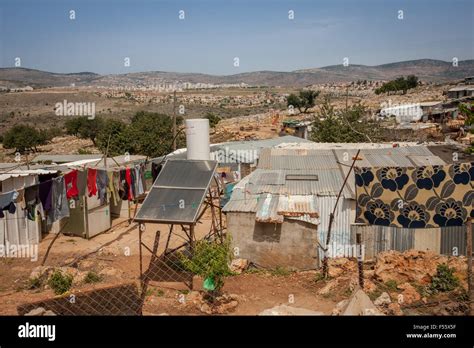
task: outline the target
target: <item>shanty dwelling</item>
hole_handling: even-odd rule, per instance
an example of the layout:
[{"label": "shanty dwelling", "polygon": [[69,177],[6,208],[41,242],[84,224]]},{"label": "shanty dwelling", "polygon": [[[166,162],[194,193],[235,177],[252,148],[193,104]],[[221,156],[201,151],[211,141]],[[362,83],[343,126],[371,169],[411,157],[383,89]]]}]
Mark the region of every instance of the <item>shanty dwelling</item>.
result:
[{"label": "shanty dwelling", "polygon": [[[20,203],[16,203],[16,208],[14,214],[4,210],[4,217],[0,219],[0,246],[15,245],[33,245],[39,243],[42,237],[42,226],[41,219],[37,218],[33,220],[28,219],[24,210],[20,208]],[[5,173],[0,174],[1,195],[13,191],[21,191],[23,188],[40,183],[40,175],[49,175],[57,173],[57,170],[30,169],[24,169],[16,168],[12,170],[6,169],[1,170]],[[11,163],[8,164],[11,168]]]},{"label": "shanty dwelling", "polygon": [[[89,196],[88,194],[80,194],[74,204],[69,204],[69,217],[64,218],[54,223],[51,232],[75,235],[89,239],[112,228],[112,218],[131,218],[132,216],[130,201],[124,201],[120,199],[115,203],[109,195],[106,201],[101,201],[98,195]],[[70,172],[72,170],[86,171],[88,168],[105,171],[116,171],[127,166],[134,166],[145,161],[145,156],[132,155],[134,156],[117,156],[112,158],[84,159],[47,168],[56,168],[64,173]],[[145,194],[136,198],[143,198]]]},{"label": "shanty dwelling", "polygon": [[466,97],[470,97],[474,96],[474,86],[470,85],[458,85],[448,90],[447,93],[448,98],[452,98],[456,99]]},{"label": "shanty dwelling", "polygon": [[[379,167],[386,166],[407,167],[446,164],[443,160],[434,154],[425,146],[408,146],[394,147],[390,144],[314,144],[266,149],[261,152],[257,168],[254,172],[235,185],[230,199],[223,209],[227,216],[228,229],[241,257],[265,267],[280,266],[299,269],[316,268],[324,254],[318,244],[325,245],[330,216],[340,191],[340,198],[334,216],[329,247],[329,257],[355,256],[355,234],[358,228],[362,228],[369,232],[363,234],[363,242],[366,248],[366,255],[371,256],[382,250],[394,249],[402,251],[415,246],[422,250],[430,249],[439,252],[452,249],[453,244],[459,244],[460,230],[431,232],[391,227],[361,226],[355,224],[355,178],[352,170],[344,186],[344,182],[358,149],[362,148],[355,166],[364,167]],[[373,238],[374,234],[385,237]],[[290,203],[292,208],[285,209]]]}]

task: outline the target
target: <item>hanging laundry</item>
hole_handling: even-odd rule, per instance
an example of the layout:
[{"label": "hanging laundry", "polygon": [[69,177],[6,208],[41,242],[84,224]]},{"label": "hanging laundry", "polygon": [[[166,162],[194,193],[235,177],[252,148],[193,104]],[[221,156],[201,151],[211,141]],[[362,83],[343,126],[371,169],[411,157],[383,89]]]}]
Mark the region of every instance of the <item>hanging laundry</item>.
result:
[{"label": "hanging laundry", "polygon": [[126,170],[124,169],[119,171],[119,194],[121,199],[124,200],[128,200],[129,194],[129,188],[126,177]]},{"label": "hanging laundry", "polygon": [[130,168],[130,173],[131,181],[130,185],[133,197],[135,198],[138,195],[136,175],[135,170],[134,168]]},{"label": "hanging laundry", "polygon": [[112,201],[114,205],[117,205],[119,201],[118,200],[119,197],[118,192],[118,186],[114,186],[116,185],[116,177],[118,177],[119,172],[108,171],[110,172],[107,172],[108,179],[108,183],[107,190],[110,195]]},{"label": "hanging laundry", "polygon": [[15,203],[17,203],[20,207],[22,210],[26,209],[25,199],[24,195],[25,193],[25,189],[23,188],[17,190],[18,194],[18,198],[17,196]]},{"label": "hanging laundry", "polygon": [[162,163],[158,163],[152,162],[151,168],[152,174],[152,178],[154,183],[159,174],[162,168]]},{"label": "hanging laundry", "polygon": [[39,203],[40,203],[39,194],[39,185],[32,185],[34,186],[26,187],[25,190],[25,202],[27,213],[27,218],[34,221],[36,217],[36,208]]},{"label": "hanging laundry", "polygon": [[79,195],[78,184],[78,171],[76,170],[72,170],[72,171],[64,175],[65,182],[67,193],[67,199],[70,199]]},{"label": "hanging laundry", "polygon": [[130,168],[126,168],[125,172],[125,176],[127,185],[128,200],[131,201],[134,199],[133,191],[132,186],[132,176]]},{"label": "hanging laundry", "polygon": [[86,170],[82,170],[77,172],[77,182],[78,194],[79,196],[83,196],[86,195],[87,181],[87,172]]},{"label": "hanging laundry", "polygon": [[98,170],[89,168],[87,173],[87,181],[88,193],[89,197],[94,196],[97,194],[97,188],[96,181],[97,171]]},{"label": "hanging laundry", "polygon": [[96,181],[98,193],[98,196],[100,200],[100,204],[102,205],[107,203],[107,192],[108,180],[107,171],[103,170],[97,170]]},{"label": "hanging laundry", "polygon": [[52,223],[65,217],[69,217],[70,213],[69,211],[69,207],[67,195],[67,191],[65,183],[65,177],[59,177],[52,180],[52,208],[48,217],[49,222]]},{"label": "hanging laundry", "polygon": [[4,211],[8,211],[9,213],[13,214],[16,212],[16,208],[15,201],[16,200],[18,196],[18,192],[16,191],[11,191],[1,194],[0,195],[0,218],[4,218]]},{"label": "hanging laundry", "polygon": [[141,195],[145,193],[145,189],[144,184],[145,183],[144,176],[143,166],[141,165],[137,165],[135,168],[135,172],[137,191],[138,195]]},{"label": "hanging laundry", "polygon": [[48,180],[39,184],[39,197],[44,211],[48,212],[51,210],[52,206],[52,185],[53,181],[52,180]]}]

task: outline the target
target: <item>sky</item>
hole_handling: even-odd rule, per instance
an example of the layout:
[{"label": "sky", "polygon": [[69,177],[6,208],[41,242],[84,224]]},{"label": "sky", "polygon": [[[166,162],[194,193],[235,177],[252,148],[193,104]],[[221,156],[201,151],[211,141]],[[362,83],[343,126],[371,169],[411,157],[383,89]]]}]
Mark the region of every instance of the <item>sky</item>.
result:
[{"label": "sky", "polygon": [[[474,58],[474,1],[468,0],[187,0],[0,0],[0,67],[15,67],[15,58],[20,58],[22,67],[61,73],[90,71],[102,74],[153,71],[189,72],[224,75],[263,70],[287,71],[341,64],[346,56],[351,64],[375,65],[399,61],[428,58],[450,61],[455,57],[461,60]],[[75,19],[70,19],[70,10],[75,11]],[[294,19],[289,19],[289,11],[294,11]],[[184,19],[179,19],[180,11],[184,11]],[[403,19],[399,19],[399,10],[403,11]],[[124,66],[127,56],[131,65]],[[240,65],[234,66],[236,56]]]}]

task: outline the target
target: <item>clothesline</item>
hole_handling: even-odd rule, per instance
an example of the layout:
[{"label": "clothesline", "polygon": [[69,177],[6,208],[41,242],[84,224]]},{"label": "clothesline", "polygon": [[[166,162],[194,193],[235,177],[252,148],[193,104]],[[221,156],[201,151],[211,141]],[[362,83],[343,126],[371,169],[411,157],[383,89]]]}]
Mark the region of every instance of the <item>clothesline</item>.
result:
[{"label": "clothesline", "polygon": [[118,204],[119,199],[132,201],[145,192],[145,163],[135,164],[132,168],[128,167],[111,170],[106,169],[86,168],[82,170],[74,169],[62,175],[25,187],[0,194],[0,218],[4,217],[3,211],[8,211],[12,214],[16,213],[17,203],[21,206],[30,220],[34,220],[39,212],[43,221],[47,218],[50,223],[69,216],[69,202],[87,194],[89,197],[98,196],[101,204],[107,204],[109,196],[113,200],[114,204]]}]

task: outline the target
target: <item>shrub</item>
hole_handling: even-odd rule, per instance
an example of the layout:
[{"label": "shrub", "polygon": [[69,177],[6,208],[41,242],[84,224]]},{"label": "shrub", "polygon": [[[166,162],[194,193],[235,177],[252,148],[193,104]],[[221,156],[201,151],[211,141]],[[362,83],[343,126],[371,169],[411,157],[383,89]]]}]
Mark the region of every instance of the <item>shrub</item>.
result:
[{"label": "shrub", "polygon": [[181,263],[186,270],[192,273],[203,277],[204,281],[209,283],[213,283],[214,291],[219,292],[224,284],[224,277],[232,274],[229,268],[229,262],[231,261],[230,240],[226,238],[225,242],[201,240],[197,242],[194,247],[194,251],[192,257],[187,257],[181,254]]},{"label": "shrub", "polygon": [[53,290],[55,294],[59,295],[63,294],[68,291],[71,287],[72,286],[73,276],[68,274],[63,274],[60,270],[56,270],[49,279],[48,284]]},{"label": "shrub", "polygon": [[84,279],[84,282],[89,284],[92,283],[96,283],[101,281],[102,280],[101,276],[96,273],[92,271],[89,271],[86,275]]},{"label": "shrub", "polygon": [[28,284],[28,289],[37,289],[41,287],[42,283],[40,278],[38,277],[33,277],[35,278],[30,278]]},{"label": "shrub", "polygon": [[41,132],[40,132],[33,127],[26,125],[16,125],[6,132],[3,137],[3,147],[7,149],[17,149],[15,150],[22,153],[28,150],[36,150],[37,145],[42,145],[46,143],[47,137]]},{"label": "shrub", "polygon": [[437,272],[435,276],[433,276],[430,286],[430,290],[434,292],[445,292],[454,290],[455,288],[459,286],[459,280],[454,274],[454,268],[450,268],[447,264],[441,264],[437,266]]}]

